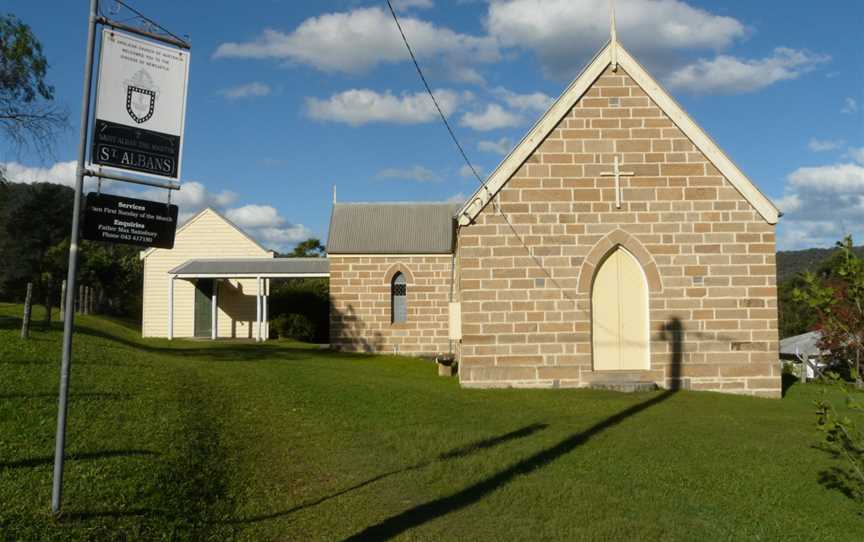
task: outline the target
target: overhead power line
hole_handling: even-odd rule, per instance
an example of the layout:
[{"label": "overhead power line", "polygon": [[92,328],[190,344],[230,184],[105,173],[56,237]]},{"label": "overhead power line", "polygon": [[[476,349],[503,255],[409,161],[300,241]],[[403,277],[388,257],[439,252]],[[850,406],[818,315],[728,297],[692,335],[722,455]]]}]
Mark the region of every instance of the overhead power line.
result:
[{"label": "overhead power line", "polygon": [[469,159],[438,102],[420,66],[403,30],[400,22],[390,0],[386,0],[389,9],[418,74],[450,136],[462,157],[474,176],[482,185],[484,182]]},{"label": "overhead power line", "polygon": [[409,43],[390,0],[385,0],[418,74],[449,134],[465,162],[469,167],[474,176],[485,190],[489,198],[489,202],[494,210],[500,215],[511,231],[513,236],[517,239],[534,263],[546,276],[553,285],[561,292],[564,299],[570,301],[574,304],[574,308],[578,307],[577,300],[570,295],[567,289],[563,287],[544,264],[541,257],[537,255],[525,241],[523,237],[495,199],[495,195],[491,194],[487,185],[478,173],[468,157],[434,95]]}]

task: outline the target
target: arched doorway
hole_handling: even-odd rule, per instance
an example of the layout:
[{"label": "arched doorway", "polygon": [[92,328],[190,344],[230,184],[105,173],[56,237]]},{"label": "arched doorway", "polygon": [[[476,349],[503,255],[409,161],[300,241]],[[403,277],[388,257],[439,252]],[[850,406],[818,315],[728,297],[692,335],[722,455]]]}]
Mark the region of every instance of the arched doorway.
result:
[{"label": "arched doorway", "polygon": [[648,286],[644,271],[634,256],[621,246],[616,246],[601,263],[595,275],[591,292],[593,366],[596,371],[619,370],[646,370],[650,369],[649,346],[649,327]]}]

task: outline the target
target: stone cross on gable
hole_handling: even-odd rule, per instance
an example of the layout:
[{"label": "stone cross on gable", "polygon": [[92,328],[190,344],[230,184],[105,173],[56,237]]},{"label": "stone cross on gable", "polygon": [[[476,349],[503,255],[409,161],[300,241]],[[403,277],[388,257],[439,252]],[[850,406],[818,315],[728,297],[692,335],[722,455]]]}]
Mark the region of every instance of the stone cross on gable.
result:
[{"label": "stone cross on gable", "polygon": [[635,172],[620,171],[619,164],[619,159],[615,155],[613,165],[613,171],[609,172],[601,172],[601,176],[614,176],[615,180],[615,188],[616,208],[621,208],[622,194],[620,183],[620,176],[631,176],[635,175]]}]

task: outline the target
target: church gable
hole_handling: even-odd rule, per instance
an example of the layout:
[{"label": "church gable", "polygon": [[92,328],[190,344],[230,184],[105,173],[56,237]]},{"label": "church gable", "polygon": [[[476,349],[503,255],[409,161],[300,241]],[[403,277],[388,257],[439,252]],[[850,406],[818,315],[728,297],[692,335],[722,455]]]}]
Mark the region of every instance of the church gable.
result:
[{"label": "church gable", "polygon": [[[533,163],[582,166],[580,173],[587,177],[603,174],[597,164],[613,163],[615,157],[628,167],[623,170],[642,177],[720,176],[769,224],[776,224],[779,214],[778,210],[683,110],[619,44],[614,42],[600,52],[497,168],[482,187],[466,203],[460,211],[460,224],[464,226],[473,221],[494,195],[512,179],[524,174]],[[702,199],[708,199],[713,190],[690,191],[690,195]],[[695,164],[697,155],[708,164],[701,171]],[[697,180],[686,188],[706,188]],[[568,149],[554,142],[568,140]],[[652,164],[667,164],[662,172]],[[540,162],[538,154],[550,155]],[[617,60],[617,70],[612,62],[613,55]]]},{"label": "church gable", "polygon": [[[780,383],[776,368],[777,334],[775,244],[776,209],[718,150],[700,129],[672,116],[677,112],[638,81],[640,69],[621,50],[617,72],[606,61],[588,67],[597,71],[566,109],[572,86],[496,171],[461,211],[458,252],[462,322],[461,383],[470,387],[509,386],[585,386],[608,377],[608,371],[636,371],[632,378],[658,384],[777,397]],[[615,357],[617,351],[636,345],[639,354]],[[612,330],[613,341],[599,332]]]},{"label": "church gable", "polygon": [[[510,179],[514,188],[526,188],[526,183],[518,179],[541,179],[535,191],[521,192],[520,201],[556,199],[599,203],[592,208],[620,214],[607,219],[623,222],[636,221],[640,218],[629,216],[628,211],[647,211],[652,202],[668,201],[675,210],[758,211],[621,67],[615,73],[609,66]],[[510,183],[504,183],[501,196],[503,202],[512,201],[513,196],[508,194]],[[559,185],[562,192],[546,193],[546,189]],[[689,205],[680,202],[699,202]]]},{"label": "church gable", "polygon": [[175,245],[173,249],[150,248],[140,253],[140,257],[143,261],[152,255],[175,255],[187,251],[198,254],[203,250],[208,257],[217,257],[221,255],[212,251],[219,249],[240,256],[272,256],[273,254],[262,246],[239,227],[216,211],[209,207],[204,209],[189,219],[177,229],[175,236]]}]

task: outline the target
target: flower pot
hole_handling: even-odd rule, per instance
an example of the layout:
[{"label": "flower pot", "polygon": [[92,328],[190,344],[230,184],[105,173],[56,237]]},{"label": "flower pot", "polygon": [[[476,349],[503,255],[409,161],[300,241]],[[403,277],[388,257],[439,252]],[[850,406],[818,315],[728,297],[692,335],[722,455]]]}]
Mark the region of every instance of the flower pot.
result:
[{"label": "flower pot", "polygon": [[449,365],[445,365],[441,363],[438,363],[438,376],[454,376],[456,373],[456,365],[454,364]]}]

